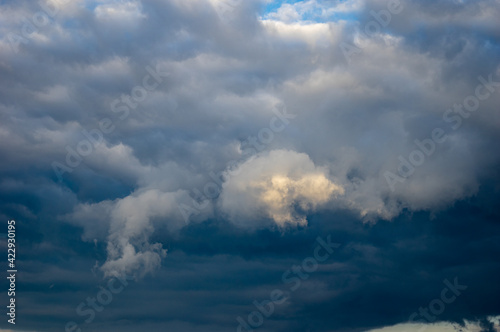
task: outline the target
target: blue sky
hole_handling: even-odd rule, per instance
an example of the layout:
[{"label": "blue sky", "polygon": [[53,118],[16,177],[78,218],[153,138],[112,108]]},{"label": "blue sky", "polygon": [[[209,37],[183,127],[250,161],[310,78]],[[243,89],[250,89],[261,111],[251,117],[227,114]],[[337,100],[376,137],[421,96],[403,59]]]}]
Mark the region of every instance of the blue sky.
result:
[{"label": "blue sky", "polygon": [[[326,17],[322,17],[321,13],[322,9],[331,8],[335,7],[338,4],[346,3],[346,1],[330,0],[324,1],[314,1],[314,5],[311,10],[308,10],[304,12],[301,12],[301,21],[305,23],[307,22],[312,23],[323,23],[331,21],[344,20],[348,20],[352,21],[356,20],[357,16],[357,12],[339,12],[333,13]],[[289,0],[287,1],[271,1],[265,5],[265,8],[262,15],[264,18],[269,17],[270,14],[275,14],[279,9],[285,5],[298,5],[313,1],[303,1]]]}]

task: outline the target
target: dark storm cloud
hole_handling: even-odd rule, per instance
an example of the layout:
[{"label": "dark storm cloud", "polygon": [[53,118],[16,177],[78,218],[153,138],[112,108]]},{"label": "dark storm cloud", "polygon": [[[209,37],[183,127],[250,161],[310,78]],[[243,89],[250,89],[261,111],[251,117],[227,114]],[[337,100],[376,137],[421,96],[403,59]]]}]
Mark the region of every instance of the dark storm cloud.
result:
[{"label": "dark storm cloud", "polygon": [[[355,331],[407,321],[409,316],[438,296],[444,286],[443,281],[458,278],[459,283],[468,287],[437,319],[461,322],[464,318],[473,320],[494,313],[498,305],[498,286],[496,279],[499,269],[496,259],[500,250],[498,243],[498,213],[478,212],[487,210],[481,196],[431,218],[428,213],[405,214],[392,222],[381,222],[371,226],[359,223],[356,216],[349,213],[311,215],[310,227],[284,235],[278,230],[263,230],[250,234],[225,222],[215,221],[190,225],[175,235],[159,229],[155,237],[169,243],[168,263],[153,275],[138,282],[132,281],[88,326],[83,322],[87,315],[78,316],[73,309],[88,297],[94,297],[104,283],[81,266],[90,266],[91,256],[105,258],[105,247],[92,248],[93,244],[79,245],[79,260],[69,253],[51,262],[38,263],[39,257],[56,249],[47,245],[33,246],[39,253],[22,261],[26,269],[20,297],[26,303],[25,320],[34,322],[22,326],[35,330],[50,330],[56,321],[60,326],[71,320],[98,332],[119,327],[132,332],[136,323],[157,330],[165,328],[189,331],[235,331],[238,317],[245,317],[256,309],[252,303],[266,300],[273,289],[282,289],[289,298],[262,324],[261,331]],[[282,281],[283,273],[313,254],[316,236],[327,237],[341,244],[334,254],[304,281],[296,291],[289,291],[294,283]],[[484,194],[498,196],[498,191],[489,191]]]},{"label": "dark storm cloud", "polygon": [[[498,197],[499,86],[493,82],[489,95],[454,131],[443,115],[475,92],[481,78],[499,83],[499,1],[402,1],[403,12],[391,16],[389,24],[368,38],[357,33],[375,19],[372,13],[387,9],[387,1],[308,1],[284,6],[275,13],[264,13],[265,1],[240,1],[230,11],[221,11],[220,1],[79,1],[59,5],[48,22],[23,36],[41,8],[35,1],[2,2],[0,14],[0,217],[17,220],[27,250],[22,254],[26,289],[21,291],[25,304],[26,329],[57,330],[74,317],[76,304],[97,291],[102,272],[109,276],[124,273],[146,274],[160,269],[155,276],[129,287],[92,325],[93,330],[137,329],[136,324],[152,329],[234,331],[235,317],[251,313],[253,299],[265,299],[271,289],[282,286],[281,274],[309,254],[317,234],[340,235],[341,250],[335,258],[339,265],[325,265],[264,324],[263,330],[355,330],[405,322],[410,314],[438,295],[444,279],[463,278],[471,289],[438,319],[455,321],[495,314],[496,295],[498,215],[493,210]],[[433,128],[443,128],[448,136],[412,175],[391,189],[384,174],[398,171],[400,156],[407,159],[416,148],[415,141],[431,137]],[[75,151],[99,129],[103,140],[75,166],[68,166],[68,149]],[[193,198],[215,180],[213,174],[226,176],[217,193],[200,209],[204,197]],[[138,94],[147,77],[159,84],[137,103]],[[347,62],[340,45],[347,42],[362,50]],[[186,219],[180,212],[179,203],[196,210]],[[62,175],[54,173],[54,161],[67,167]],[[270,125],[277,116],[285,125],[281,131]],[[109,133],[101,131],[103,118],[114,127]],[[12,34],[25,39],[12,49]],[[150,299],[139,308],[132,301]],[[265,132],[274,137],[263,144]],[[314,12],[319,22],[310,21]]]}]

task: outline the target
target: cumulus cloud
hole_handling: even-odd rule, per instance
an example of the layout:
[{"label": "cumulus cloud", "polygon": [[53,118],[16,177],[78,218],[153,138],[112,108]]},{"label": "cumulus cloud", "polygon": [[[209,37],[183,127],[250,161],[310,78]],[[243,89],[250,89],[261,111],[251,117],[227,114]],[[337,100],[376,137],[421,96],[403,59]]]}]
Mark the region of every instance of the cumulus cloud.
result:
[{"label": "cumulus cloud", "polygon": [[484,329],[484,325],[480,322],[468,321],[467,320],[462,324],[442,322],[443,323],[425,324],[399,324],[394,326],[377,329],[370,330],[366,332],[397,332],[401,331],[410,332],[454,332],[458,331],[467,332],[496,332],[500,331],[500,326],[498,323],[498,317],[490,317],[487,321],[494,325],[491,326],[492,330],[488,329]]},{"label": "cumulus cloud", "polygon": [[[152,272],[160,266],[162,259],[166,257],[167,252],[161,243],[151,243],[150,238],[158,224],[167,225],[170,230],[177,230],[186,224],[180,212],[178,202],[186,201],[189,197],[186,191],[180,190],[173,192],[166,192],[152,188],[140,190],[122,199],[108,200],[97,203],[83,203],[76,206],[73,212],[61,217],[73,224],[80,226],[84,229],[83,239],[87,241],[105,241],[107,245],[107,258],[101,268],[106,276],[135,275],[139,277]],[[211,209],[207,209],[198,218],[206,218],[211,213]]]},{"label": "cumulus cloud", "polygon": [[234,223],[254,228],[262,217],[269,218],[282,227],[289,225],[307,225],[306,214],[312,212],[319,206],[327,202],[332,198],[344,193],[344,189],[327,178],[326,170],[315,165],[306,154],[285,150],[275,150],[251,159],[242,164],[233,172],[238,175],[230,176],[224,185],[220,200],[222,209]]},{"label": "cumulus cloud", "polygon": [[111,221],[107,245],[108,257],[102,268],[107,276],[138,273],[143,275],[153,271],[157,268],[166,254],[160,243],[149,244],[149,237],[155,229],[151,219],[160,217],[168,219],[169,223],[174,224],[179,218],[176,209],[176,196],[180,193],[163,193],[157,190],[148,190],[117,201],[111,213]]},{"label": "cumulus cloud", "polygon": [[118,23],[120,27],[125,26],[132,23],[137,20],[146,18],[144,14],[142,14],[142,7],[140,2],[135,1],[124,2],[120,1],[113,2],[102,4],[95,7],[94,12],[98,20],[106,21],[115,25],[115,27]]}]

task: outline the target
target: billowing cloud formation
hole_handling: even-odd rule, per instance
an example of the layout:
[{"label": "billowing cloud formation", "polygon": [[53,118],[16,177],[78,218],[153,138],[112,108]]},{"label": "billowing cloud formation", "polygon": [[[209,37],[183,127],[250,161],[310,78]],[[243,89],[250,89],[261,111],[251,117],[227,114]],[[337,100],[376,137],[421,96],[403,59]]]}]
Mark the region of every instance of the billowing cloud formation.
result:
[{"label": "billowing cloud formation", "polygon": [[223,211],[227,213],[231,221],[251,227],[263,218],[271,218],[278,226],[293,225],[307,225],[306,213],[314,211],[317,206],[325,203],[331,198],[344,192],[343,188],[327,179],[325,168],[316,167],[306,154],[283,150],[274,150],[266,154],[258,156],[247,161],[234,171],[237,175],[230,176],[228,181],[224,184],[221,196],[221,206]]},{"label": "billowing cloud formation", "polygon": [[133,196],[129,196],[117,202],[115,207],[111,214],[112,221],[107,245],[108,257],[106,262],[102,267],[107,275],[120,274],[132,274],[136,268],[145,274],[157,268],[166,254],[160,243],[150,244],[148,240],[149,235],[154,231],[153,226],[150,221],[155,217],[162,217],[167,219],[171,219],[176,207],[175,198],[175,194],[167,193],[162,193],[157,190],[149,190]]},{"label": "billowing cloud formation", "polygon": [[[79,204],[72,213],[65,216],[71,223],[82,226],[85,230],[83,238],[87,240],[107,240],[107,259],[102,268],[106,276],[133,275],[142,276],[153,271],[160,266],[162,260],[167,254],[161,243],[150,243],[149,239],[155,228],[155,223],[166,224],[170,230],[177,230],[186,224],[179,210],[178,202],[185,201],[190,198],[186,191],[181,190],[174,192],[164,192],[157,189],[143,189],[124,198],[112,201],[108,200],[92,204]],[[208,208],[200,217],[205,219],[211,213]]]}]

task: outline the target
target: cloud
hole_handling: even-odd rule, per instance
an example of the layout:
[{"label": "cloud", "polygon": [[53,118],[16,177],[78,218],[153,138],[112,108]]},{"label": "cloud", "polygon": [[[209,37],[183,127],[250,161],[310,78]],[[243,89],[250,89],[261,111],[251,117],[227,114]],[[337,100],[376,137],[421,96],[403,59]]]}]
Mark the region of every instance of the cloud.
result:
[{"label": "cloud", "polygon": [[263,217],[272,219],[278,226],[283,227],[289,224],[294,226],[299,225],[303,226],[307,225],[306,214],[312,212],[319,206],[327,202],[332,198],[345,192],[343,188],[329,180],[324,169],[315,165],[306,154],[285,150],[274,150],[267,153],[253,158],[242,164],[234,171],[237,175],[229,176],[229,180],[224,184],[221,196],[221,208],[233,222],[255,228],[259,219]]},{"label": "cloud", "polygon": [[107,3],[96,6],[94,10],[95,15],[98,20],[106,21],[115,25],[119,24],[119,27],[124,27],[130,24],[134,24],[134,21],[141,19],[145,19],[146,17],[142,12],[142,7],[140,3],[141,2],[133,1],[126,2],[118,1],[116,2]]},{"label": "cloud", "polygon": [[[162,192],[156,189],[145,190],[115,201],[109,215],[111,219],[107,241],[107,259],[101,268],[106,276],[115,276],[136,274],[142,276],[152,272],[160,266],[162,259],[166,257],[167,251],[163,248],[161,243],[150,243],[149,237],[154,231],[154,220],[162,219],[171,228],[179,228],[183,223],[178,208],[178,201],[186,195],[185,191],[169,192]],[[104,202],[106,210],[109,203]]]},{"label": "cloud", "polygon": [[[433,12],[413,1],[404,2],[405,10],[392,18],[390,26],[369,39],[360,40],[353,28],[374,20],[369,11],[386,7],[383,1],[358,1],[336,2],[303,1],[279,6],[276,13],[295,12],[300,18],[288,19],[273,14],[258,16],[258,4],[231,3],[230,22],[218,17],[211,2],[199,1],[192,5],[179,1],[164,2],[104,1],[94,7],[85,2],[66,6],[60,17],[38,31],[47,41],[30,40],[15,55],[4,38],[0,69],[3,76],[1,148],[6,163],[0,167],[16,177],[28,172],[52,182],[52,162],[66,159],[66,146],[75,147],[102,118],[110,118],[116,128],[71,174],[66,174],[64,186],[75,200],[62,213],[72,225],[82,226],[84,240],[105,239],[113,224],[110,249],[116,261],[131,240],[136,252],[128,251],[132,258],[143,249],[131,238],[153,233],[151,224],[166,225],[174,230],[183,227],[170,201],[192,202],[187,194],[211,181],[210,172],[222,173],[230,160],[245,160],[238,148],[241,142],[269,123],[272,105],[282,103],[298,118],[269,145],[268,149],[296,151],[310,161],[298,160],[304,172],[289,176],[286,166],[276,166],[275,174],[248,170],[248,165],[273,162],[268,155],[240,165],[246,174],[232,177],[225,185],[220,198],[209,201],[207,209],[192,217],[199,221],[212,217],[218,208],[235,222],[247,225],[306,225],[307,214],[320,209],[347,209],[357,212],[363,221],[392,220],[403,211],[440,210],[473,195],[498,162],[498,154],[492,154],[498,134],[495,113],[498,93],[486,100],[460,131],[454,132],[437,153],[392,193],[383,173],[398,170],[398,155],[407,156],[415,149],[414,140],[426,138],[435,126],[442,126],[441,113],[475,89],[478,74],[499,73],[495,52],[487,45],[497,43],[493,2],[454,4],[446,2],[433,3],[448,15],[437,20]],[[129,107],[130,117],[121,121],[111,109],[110,103],[130,93],[142,80],[153,62],[172,74],[136,108]],[[172,211],[145,210],[133,220],[119,222],[119,201],[140,201],[140,196],[151,190],[163,198]],[[360,42],[366,47],[355,65],[348,65],[339,47],[341,42]],[[19,21],[8,19],[39,7],[10,6],[1,24],[2,31],[18,31]],[[122,30],[119,25],[103,34],[103,18],[132,23]],[[426,21],[424,38],[409,24],[417,19]],[[138,233],[131,237],[117,230],[137,223]],[[334,12],[356,13],[357,18],[333,19]],[[448,24],[456,27],[455,35],[437,34]],[[35,58],[51,66],[33,66]],[[65,25],[69,18],[83,25]],[[473,36],[467,32],[472,27],[479,31]],[[246,193],[234,186],[240,182]],[[270,219],[270,223],[248,217]]]},{"label": "cloud", "polygon": [[[220,285],[231,282],[220,267],[238,259],[255,258],[255,268],[268,269],[279,255],[280,269],[306,252],[309,239],[328,231],[353,239],[351,257],[326,267],[317,288],[324,291],[299,294],[287,318],[295,330],[325,331],[331,326],[343,328],[362,318],[368,328],[401,322],[399,297],[394,310],[376,317],[365,314],[378,307],[380,286],[394,298],[407,293],[407,286],[392,294],[395,282],[410,274],[416,285],[429,285],[427,278],[463,265],[462,274],[473,265],[475,275],[498,276],[496,227],[498,190],[500,153],[499,88],[454,131],[442,115],[474,93],[480,76],[500,81],[499,0],[458,1],[401,0],[404,10],[371,37],[359,33],[374,17],[373,13],[387,8],[387,0],[309,1],[286,2],[222,0],[68,1],[45,26],[35,26],[32,17],[42,9],[37,1],[2,1],[0,13],[0,217],[18,219],[35,270],[70,264],[78,273],[89,272],[96,260],[106,275],[174,271],[179,266],[178,282],[186,293],[193,284],[198,284],[205,267],[194,266],[189,283],[182,284],[187,260],[202,260],[221,273],[207,297],[217,304]],[[407,158],[438,126],[449,135],[413,174],[391,191],[383,174],[398,171],[401,156]],[[106,117],[115,127],[60,183],[51,166],[53,162],[65,162],[68,147],[74,148]],[[297,117],[251,158],[242,151],[242,144],[268,126],[278,103]],[[127,99],[157,65],[170,74],[138,104]],[[450,319],[458,320],[472,311],[479,316],[496,310],[492,292],[478,290],[471,305]],[[214,306],[209,315],[186,319],[190,329],[225,330],[213,319],[224,311]],[[217,182],[221,195],[201,202],[193,199],[193,192],[202,191],[211,180]],[[344,41],[363,50],[347,62],[340,47]],[[293,325],[297,313],[306,313],[317,326]],[[168,251],[189,252],[178,261],[171,259],[160,269]],[[186,204],[197,209],[186,223],[178,204]],[[241,285],[253,297],[257,281],[242,278]],[[27,270],[34,290],[39,276],[50,282],[50,276]],[[125,119],[110,105],[117,100],[130,112]],[[9,37],[12,32],[24,38],[16,52]],[[67,302],[50,292],[41,303]],[[30,312],[33,326],[38,327],[40,312]],[[70,284],[76,275],[68,272],[60,282]],[[226,174],[226,179],[220,186],[212,174]],[[219,267],[209,263],[218,255],[225,257]],[[424,296],[411,300],[412,306],[428,300]],[[229,276],[245,270],[243,261]],[[337,279],[337,267],[349,270]],[[387,286],[374,283],[385,278],[391,279]],[[237,169],[227,169],[231,161],[237,161]],[[250,298],[233,294],[235,302]],[[232,315],[226,328],[234,331]],[[262,272],[264,283],[273,277]],[[238,315],[240,302],[230,312]],[[399,274],[399,267],[412,264]],[[371,301],[356,301],[366,295]],[[276,321],[270,330],[280,330]],[[425,250],[420,256],[411,249]],[[426,220],[437,215],[435,223]],[[186,299],[186,308],[194,304]]]},{"label": "cloud", "polygon": [[469,332],[496,332],[500,331],[500,326],[498,323],[498,318],[491,317],[489,320],[491,323],[496,321],[496,325],[492,328],[495,330],[484,330],[483,327],[484,327],[480,322],[468,321],[466,319],[465,324],[461,325],[454,323],[449,323],[445,322],[432,324],[399,324],[394,326],[375,329],[366,332],[397,332],[401,331],[412,332],[454,332],[458,331]]}]

